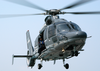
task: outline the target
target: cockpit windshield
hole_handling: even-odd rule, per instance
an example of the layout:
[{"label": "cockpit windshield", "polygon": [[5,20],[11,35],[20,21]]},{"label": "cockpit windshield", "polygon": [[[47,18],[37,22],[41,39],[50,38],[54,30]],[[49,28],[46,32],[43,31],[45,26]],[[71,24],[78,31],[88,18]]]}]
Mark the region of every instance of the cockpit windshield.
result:
[{"label": "cockpit windshield", "polygon": [[70,28],[68,24],[61,24],[57,25],[57,31],[60,32],[67,32],[71,29]]}]

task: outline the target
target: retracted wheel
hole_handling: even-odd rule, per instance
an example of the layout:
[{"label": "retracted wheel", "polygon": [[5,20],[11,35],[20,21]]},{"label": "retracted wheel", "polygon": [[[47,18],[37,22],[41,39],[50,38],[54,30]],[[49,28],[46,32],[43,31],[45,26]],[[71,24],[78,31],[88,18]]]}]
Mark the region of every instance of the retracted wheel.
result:
[{"label": "retracted wheel", "polygon": [[65,64],[64,67],[67,69],[69,69],[69,64]]},{"label": "retracted wheel", "polygon": [[72,58],[74,55],[74,51],[70,52],[72,53]]},{"label": "retracted wheel", "polygon": [[75,56],[78,56],[78,51],[75,51]]},{"label": "retracted wheel", "polygon": [[42,65],[40,64],[38,64],[38,69],[41,69],[42,67]]}]

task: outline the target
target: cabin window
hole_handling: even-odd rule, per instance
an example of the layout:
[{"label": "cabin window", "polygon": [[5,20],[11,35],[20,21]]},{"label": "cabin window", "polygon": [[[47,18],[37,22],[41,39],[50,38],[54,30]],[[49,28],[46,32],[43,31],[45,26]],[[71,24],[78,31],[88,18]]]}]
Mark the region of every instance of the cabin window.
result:
[{"label": "cabin window", "polygon": [[57,25],[57,31],[60,32],[67,32],[71,29],[70,28],[68,24],[59,24],[61,25]]},{"label": "cabin window", "polygon": [[51,37],[56,35],[56,27],[55,29],[54,25],[50,26],[49,25],[48,34],[48,38],[52,38]]}]

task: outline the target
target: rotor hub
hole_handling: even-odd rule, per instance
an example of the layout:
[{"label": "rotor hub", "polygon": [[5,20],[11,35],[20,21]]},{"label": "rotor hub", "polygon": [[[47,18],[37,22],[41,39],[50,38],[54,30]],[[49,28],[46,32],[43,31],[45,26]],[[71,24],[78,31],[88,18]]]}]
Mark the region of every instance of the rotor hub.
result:
[{"label": "rotor hub", "polygon": [[52,10],[48,10],[47,13],[50,15],[55,15],[60,14],[61,11],[56,9],[50,9]]}]

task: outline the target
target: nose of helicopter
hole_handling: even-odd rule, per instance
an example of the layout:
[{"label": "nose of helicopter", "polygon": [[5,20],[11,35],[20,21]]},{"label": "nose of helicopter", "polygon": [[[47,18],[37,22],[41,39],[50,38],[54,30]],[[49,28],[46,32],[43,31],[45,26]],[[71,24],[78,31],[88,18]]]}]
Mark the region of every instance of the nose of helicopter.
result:
[{"label": "nose of helicopter", "polygon": [[87,36],[86,32],[80,31],[76,32],[76,34],[74,36],[74,38],[87,38]]},{"label": "nose of helicopter", "polygon": [[66,33],[66,37],[71,38],[87,38],[87,36],[86,32],[80,31],[74,31],[76,32],[71,32],[67,34]]}]

